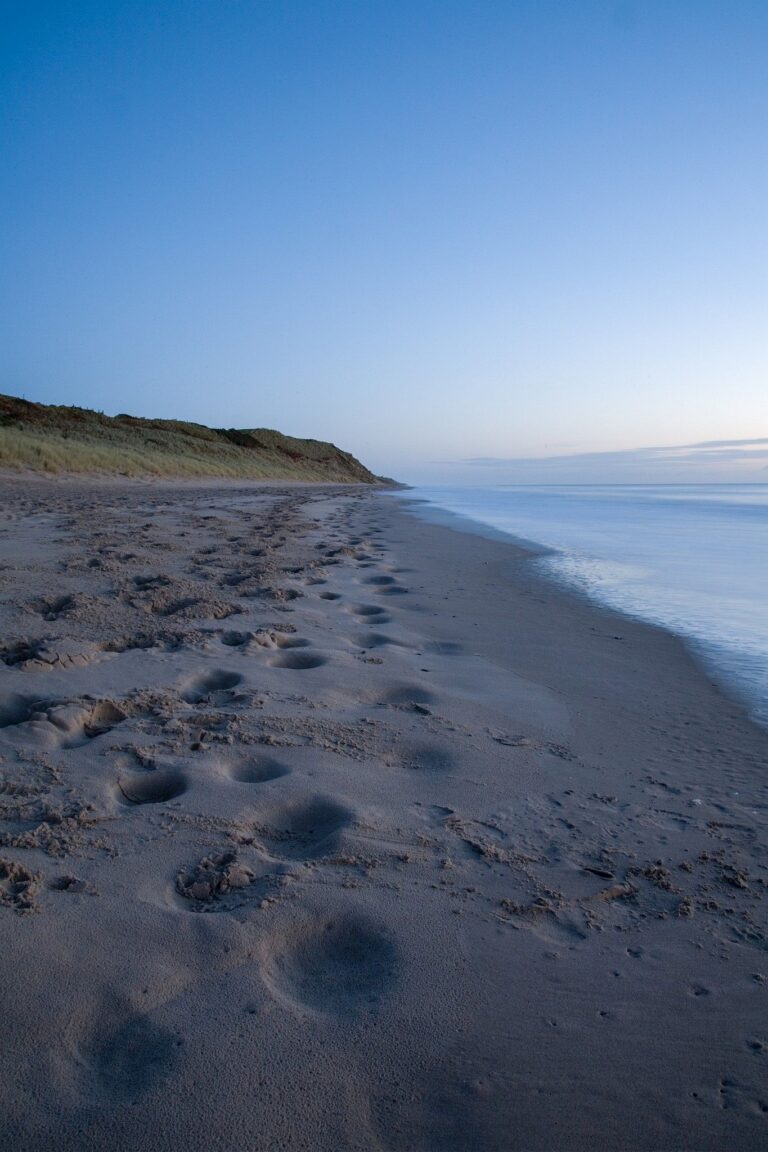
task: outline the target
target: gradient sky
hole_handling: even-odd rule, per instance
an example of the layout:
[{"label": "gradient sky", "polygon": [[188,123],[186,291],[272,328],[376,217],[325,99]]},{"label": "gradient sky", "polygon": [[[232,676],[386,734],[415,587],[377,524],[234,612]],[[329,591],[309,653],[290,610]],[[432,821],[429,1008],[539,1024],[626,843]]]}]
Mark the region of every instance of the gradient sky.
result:
[{"label": "gradient sky", "polygon": [[[768,4],[763,0],[505,0],[274,1],[270,0],[4,0],[0,36],[0,294],[1,390],[33,399],[229,426],[264,426],[338,442],[378,470],[410,480],[515,478],[509,460],[609,453],[590,475],[612,480],[616,454],[629,449],[768,437]],[[764,447],[737,478],[766,479]],[[670,478],[667,456],[644,457],[654,479]],[[720,459],[709,457],[710,478],[734,478]]]}]

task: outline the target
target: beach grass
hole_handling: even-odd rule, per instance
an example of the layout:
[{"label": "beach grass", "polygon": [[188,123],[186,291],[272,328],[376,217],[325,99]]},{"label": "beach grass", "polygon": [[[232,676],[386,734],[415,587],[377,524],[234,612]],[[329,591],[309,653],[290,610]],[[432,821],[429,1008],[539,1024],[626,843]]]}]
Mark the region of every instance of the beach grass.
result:
[{"label": "beach grass", "polygon": [[182,421],[144,419],[123,414],[115,417],[76,407],[39,405],[9,396],[0,396],[0,467],[52,474],[69,473],[193,478],[270,479],[346,483],[377,483],[377,478],[352,455],[327,442],[290,437],[270,429],[217,429]]}]

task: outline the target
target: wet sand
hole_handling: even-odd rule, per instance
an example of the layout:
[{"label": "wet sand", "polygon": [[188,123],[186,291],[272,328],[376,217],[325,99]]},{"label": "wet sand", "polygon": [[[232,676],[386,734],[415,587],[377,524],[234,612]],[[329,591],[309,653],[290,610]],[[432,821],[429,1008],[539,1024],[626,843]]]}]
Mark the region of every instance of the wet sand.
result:
[{"label": "wet sand", "polygon": [[601,609],[539,578],[522,548],[420,521],[388,496],[357,488],[3,480],[0,526],[0,924],[4,962],[0,1147],[11,1150],[385,1150],[391,1152],[636,1149],[754,1150],[768,1140],[768,960],[766,956],[766,844],[768,737],[711,684],[674,636]]}]

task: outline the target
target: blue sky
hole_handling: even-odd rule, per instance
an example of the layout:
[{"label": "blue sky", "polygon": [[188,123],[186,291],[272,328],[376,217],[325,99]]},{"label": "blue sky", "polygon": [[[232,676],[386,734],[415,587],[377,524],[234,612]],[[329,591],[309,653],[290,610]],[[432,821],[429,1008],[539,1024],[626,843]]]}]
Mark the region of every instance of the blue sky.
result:
[{"label": "blue sky", "polygon": [[[515,472],[497,461],[572,456],[599,460],[590,474],[612,480],[616,452],[768,436],[768,3],[742,0],[572,0],[313,2],[10,0],[4,5],[0,50],[0,213],[2,390],[34,399],[232,426],[265,425],[341,443],[376,468],[414,481],[480,477],[478,467],[458,462],[491,459],[499,480]],[[696,478],[750,478],[752,466],[709,454]],[[654,478],[670,479],[668,456],[643,457]],[[757,456],[753,478],[765,479],[764,459]]]}]

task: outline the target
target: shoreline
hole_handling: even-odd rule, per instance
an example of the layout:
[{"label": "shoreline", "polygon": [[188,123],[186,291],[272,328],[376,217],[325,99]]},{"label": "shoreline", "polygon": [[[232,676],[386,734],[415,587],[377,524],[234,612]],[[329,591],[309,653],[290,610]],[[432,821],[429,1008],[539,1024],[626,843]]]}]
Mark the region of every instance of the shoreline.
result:
[{"label": "shoreline", "polygon": [[[535,573],[539,579],[556,587],[563,595],[585,600],[596,608],[668,633],[680,641],[696,663],[700,671],[718,691],[742,708],[748,720],[768,732],[768,715],[762,720],[759,711],[760,702],[744,688],[737,676],[716,661],[710,652],[727,651],[732,659],[740,654],[736,650],[727,649],[713,641],[680,631],[664,621],[651,619],[630,608],[613,605],[586,586],[573,582],[556,570],[540,569]],[[567,556],[567,551],[493,526],[464,513],[454,512],[420,497],[402,501],[414,508],[413,515],[425,522],[461,531],[488,539],[508,542],[528,553],[532,560],[548,557]]]},{"label": "shoreline", "polygon": [[3,1001],[7,1038],[0,1143],[31,1150],[268,1148],[405,1152],[751,1150],[765,1140],[766,868],[768,735],[709,679],[678,636],[603,606],[536,573],[523,546],[423,521],[378,491],[325,486],[110,484],[110,494],[79,479],[79,485],[30,490],[6,481],[2,537],[1,757],[0,928],[8,962]]}]

